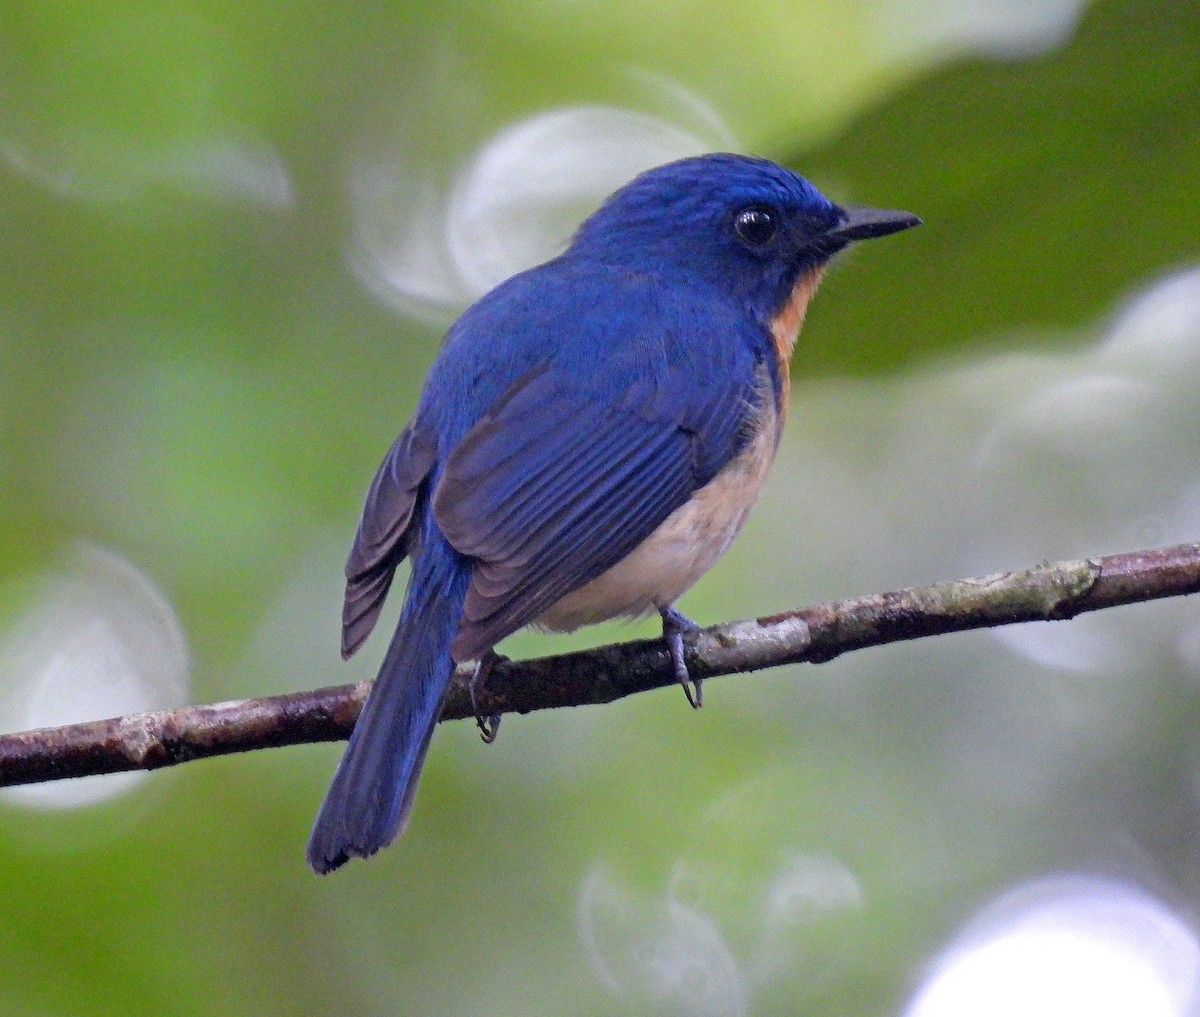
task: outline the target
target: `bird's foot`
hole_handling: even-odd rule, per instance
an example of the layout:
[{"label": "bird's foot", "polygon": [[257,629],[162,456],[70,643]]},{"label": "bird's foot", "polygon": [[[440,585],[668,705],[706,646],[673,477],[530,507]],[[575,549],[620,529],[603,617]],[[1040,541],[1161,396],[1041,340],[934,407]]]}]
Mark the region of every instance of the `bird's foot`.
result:
[{"label": "bird's foot", "polygon": [[502,718],[501,714],[495,713],[486,715],[481,712],[477,700],[477,690],[484,688],[493,669],[500,663],[507,662],[508,658],[489,649],[477,663],[468,686],[472,709],[484,744],[492,744],[496,739]]},{"label": "bird's foot", "polygon": [[689,672],[684,658],[683,635],[700,630],[700,626],[671,606],[659,607],[663,628],[663,637],[667,645],[675,676],[682,686],[689,704],[695,709],[700,708],[703,704],[701,679],[692,679]]}]

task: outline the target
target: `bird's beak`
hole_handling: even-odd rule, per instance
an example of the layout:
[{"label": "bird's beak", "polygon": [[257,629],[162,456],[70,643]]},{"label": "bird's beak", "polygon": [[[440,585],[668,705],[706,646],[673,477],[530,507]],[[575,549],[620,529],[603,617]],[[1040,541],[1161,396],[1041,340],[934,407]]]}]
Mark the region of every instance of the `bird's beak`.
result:
[{"label": "bird's beak", "polygon": [[905,211],[864,208],[848,208],[842,207],[840,223],[826,232],[823,236],[843,242],[848,242],[881,237],[907,229],[921,224],[922,220],[914,214]]}]

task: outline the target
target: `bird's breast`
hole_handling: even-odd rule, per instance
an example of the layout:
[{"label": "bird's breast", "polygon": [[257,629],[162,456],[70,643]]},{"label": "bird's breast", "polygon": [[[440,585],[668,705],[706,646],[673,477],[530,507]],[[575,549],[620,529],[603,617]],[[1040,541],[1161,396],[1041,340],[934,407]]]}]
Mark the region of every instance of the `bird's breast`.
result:
[{"label": "bird's breast", "polygon": [[761,491],[775,455],[781,418],[769,382],[764,376],[759,409],[751,423],[751,440],[710,482],[696,492],[689,501],[675,510],[655,531],[622,560],[600,576],[558,601],[534,623],[551,631],[567,631],[615,617],[634,617],[648,614],[677,600],[715,564],[738,534]]}]

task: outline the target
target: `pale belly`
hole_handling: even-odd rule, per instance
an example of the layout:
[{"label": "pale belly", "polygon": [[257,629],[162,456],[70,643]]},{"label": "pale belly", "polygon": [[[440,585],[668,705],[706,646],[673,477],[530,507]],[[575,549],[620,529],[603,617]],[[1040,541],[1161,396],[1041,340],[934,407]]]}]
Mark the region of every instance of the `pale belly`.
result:
[{"label": "pale belly", "polygon": [[677,509],[646,539],[618,564],[582,587],[565,596],[535,621],[536,626],[553,631],[567,631],[615,617],[646,615],[674,602],[710,569],[733,542],[759,496],[776,451],[779,429],[774,400],[768,393],[757,437],[687,503]]}]

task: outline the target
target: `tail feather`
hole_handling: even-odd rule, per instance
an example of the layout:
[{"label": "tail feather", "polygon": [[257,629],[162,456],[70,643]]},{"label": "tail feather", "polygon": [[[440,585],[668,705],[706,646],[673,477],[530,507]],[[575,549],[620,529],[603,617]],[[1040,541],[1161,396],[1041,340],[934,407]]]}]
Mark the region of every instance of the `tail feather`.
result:
[{"label": "tail feather", "polygon": [[[308,845],[307,858],[314,871],[323,874],[338,868],[351,857],[368,857],[395,839],[407,822],[421,769],[454,666],[449,648],[460,619],[469,575],[451,552],[445,555],[424,555],[416,562],[404,609],[374,686],[358,720],[316,820]],[[432,566],[428,565],[431,556],[440,559]]]}]

